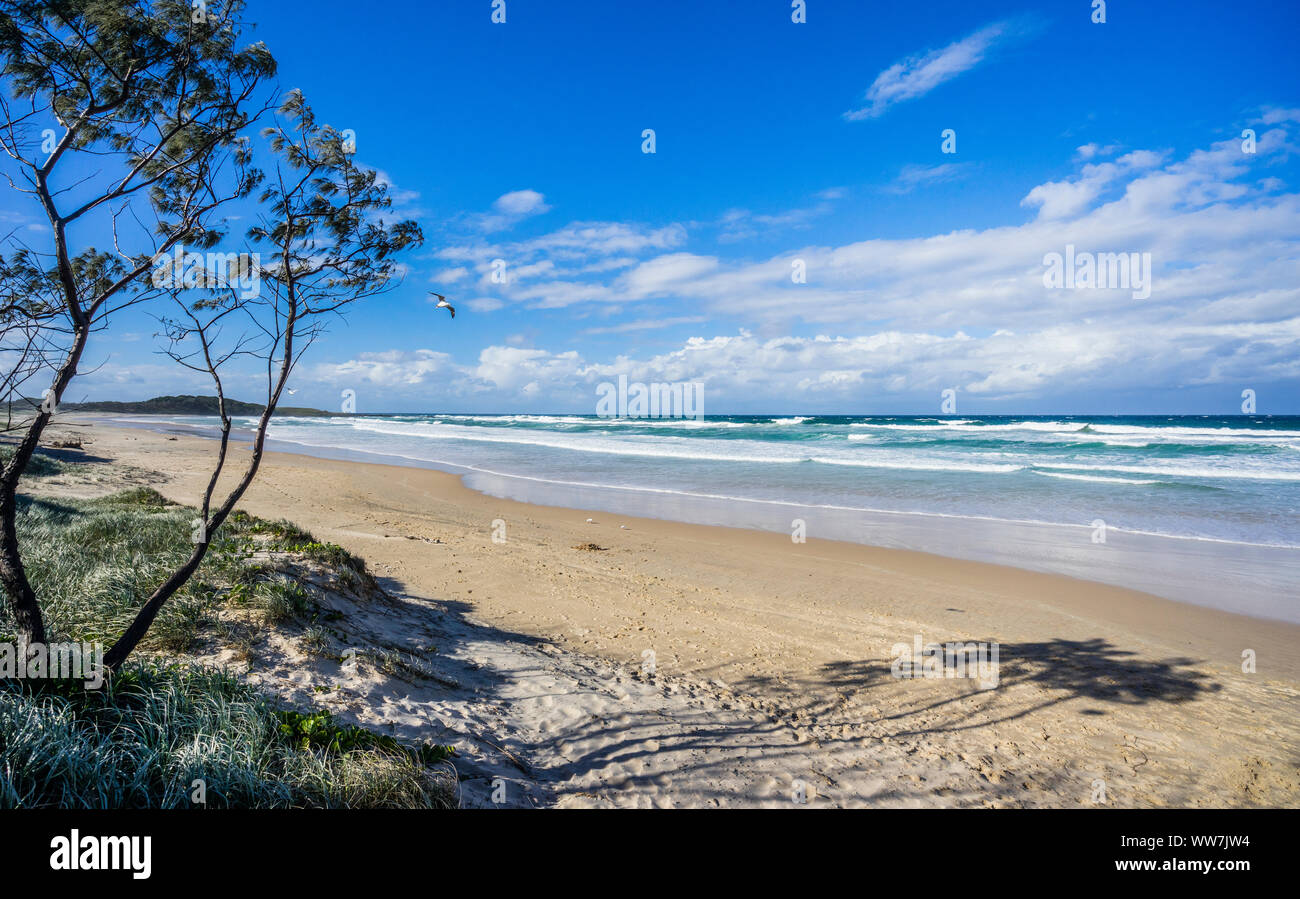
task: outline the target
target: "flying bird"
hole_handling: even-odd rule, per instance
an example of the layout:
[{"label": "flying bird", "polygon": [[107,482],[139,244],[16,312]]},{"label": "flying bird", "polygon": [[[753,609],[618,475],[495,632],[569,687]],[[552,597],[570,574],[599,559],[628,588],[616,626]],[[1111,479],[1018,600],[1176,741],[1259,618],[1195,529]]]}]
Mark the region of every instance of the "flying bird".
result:
[{"label": "flying bird", "polygon": [[438,303],[436,304],[436,308],[446,308],[454,320],[455,315],[455,308],[448,302],[444,296],[435,292],[429,292],[438,298]]}]

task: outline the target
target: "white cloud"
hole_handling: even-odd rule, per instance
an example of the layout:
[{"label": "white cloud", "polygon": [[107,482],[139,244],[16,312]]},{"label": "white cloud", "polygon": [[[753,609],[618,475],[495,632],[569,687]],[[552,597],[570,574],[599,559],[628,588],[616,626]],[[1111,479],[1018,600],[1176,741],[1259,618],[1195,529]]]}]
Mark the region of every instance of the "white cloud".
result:
[{"label": "white cloud", "polygon": [[[1247,304],[1297,283],[1295,258],[1300,257],[1300,194],[1284,192],[1274,180],[1247,177],[1289,152],[1288,134],[1279,128],[1261,132],[1256,155],[1243,154],[1235,138],[1170,162],[1166,151],[1136,150],[1108,161],[1084,163],[1071,176],[1034,187],[1022,202],[1037,215],[1027,223],[901,239],[871,239],[838,246],[805,245],[763,260],[730,259],[682,250],[687,232],[680,224],[657,228],[621,223],[578,223],[525,242],[450,248],[442,255],[465,261],[495,302],[542,310],[584,306],[611,307],[652,300],[672,316],[674,304],[774,334],[803,323],[888,325],[899,330],[1033,328],[1050,321],[1073,321],[1090,314],[1129,316],[1134,327],[1189,312],[1230,295]],[[1043,254],[1061,251],[1067,243],[1092,252],[1151,252],[1156,274],[1153,296],[1141,309],[1119,291],[1048,292],[1041,283]],[[489,278],[494,257],[508,260],[509,282],[494,285]],[[953,174],[952,170],[919,169],[903,177],[916,183]],[[791,262],[802,259],[808,272],[807,284],[791,283]]]},{"label": "white cloud", "polygon": [[720,228],[718,239],[720,243],[731,243],[778,231],[808,229],[814,220],[833,211],[834,201],[842,198],[846,192],[841,188],[829,188],[816,194],[818,202],[813,205],[798,207],[775,213],[754,213],[747,209],[735,209],[727,211],[715,224]]},{"label": "white cloud", "polygon": [[617,325],[588,328],[581,333],[591,335],[628,333],[660,329],[679,326],[685,324],[695,324],[705,321],[705,316],[677,316],[663,318],[629,321]]},{"label": "white cloud", "polygon": [[538,237],[509,243],[476,243],[448,246],[438,252],[437,256],[448,261],[484,265],[497,257],[518,263],[530,261],[542,256],[568,262],[588,262],[595,258],[675,248],[686,240],[685,228],[677,224],[656,228],[621,222],[574,222],[560,229]]},{"label": "white cloud", "polygon": [[518,392],[531,385],[552,384],[568,378],[581,371],[581,359],[575,350],[554,354],[541,349],[515,347],[489,346],[482,351],[477,365],[467,368],[472,376],[507,394]]},{"label": "white cloud", "polygon": [[1039,219],[1059,219],[1077,215],[1089,207],[1122,176],[1143,169],[1148,169],[1160,164],[1166,154],[1149,151],[1134,151],[1112,162],[1085,165],[1079,175],[1072,179],[1038,185],[1022,200],[1021,206],[1038,208]]},{"label": "white cloud", "polygon": [[1277,124],[1289,122],[1300,123],[1300,108],[1287,108],[1269,107],[1264,109],[1261,121],[1265,124]]},{"label": "white cloud", "polygon": [[439,284],[453,284],[462,280],[469,276],[469,269],[463,266],[455,266],[437,272],[430,278],[430,283]]},{"label": "white cloud", "polygon": [[892,105],[924,95],[945,82],[973,68],[985,59],[986,55],[995,44],[1013,32],[1013,28],[1009,22],[998,22],[985,27],[964,38],[941,49],[909,57],[883,70],[867,90],[865,98],[869,105],[846,112],[844,118],[853,121],[879,117]]},{"label": "white cloud", "polygon": [[[946,386],[986,398],[1032,398],[1079,391],[1217,384],[1245,385],[1300,377],[1300,193],[1285,190],[1274,162],[1290,152],[1290,134],[1281,126],[1260,133],[1256,155],[1244,154],[1235,137],[1172,160],[1166,151],[1136,150],[1100,163],[1079,161],[1077,172],[1029,191],[1023,205],[1037,213],[1023,223],[898,239],[871,239],[835,246],[806,245],[765,259],[728,259],[683,250],[684,230],[604,223],[577,224],[531,241],[469,252],[466,264],[473,269],[485,253],[517,254],[525,276],[491,291],[490,303],[542,308],[585,305],[604,311],[638,301],[657,312],[588,329],[590,334],[635,334],[660,327],[727,320],[758,333],[700,334],[661,355],[636,356],[634,336],[614,358],[588,359],[568,347],[492,347],[471,364],[454,366],[462,388],[502,402],[533,396],[550,408],[585,408],[593,384],[622,372],[641,380],[704,380],[714,410],[776,395],[799,407],[862,408],[863,397],[925,397]],[[1151,296],[1138,301],[1130,290],[1058,290],[1043,286],[1043,256],[1069,245],[1090,252],[1150,253],[1154,271]],[[400,383],[410,375],[383,368],[387,359],[358,357],[353,370],[377,372]],[[439,367],[418,356],[411,361],[430,386],[440,381]],[[791,283],[791,259],[807,264],[807,284]],[[601,272],[593,264],[606,258],[624,263]]]},{"label": "white cloud", "polygon": [[421,195],[418,191],[400,188],[386,171],[376,168],[376,183],[385,187],[392,205],[386,214],[396,219],[418,219],[428,213],[419,203]]},{"label": "white cloud", "polygon": [[[900,397],[938,398],[942,390],[953,386],[963,395],[990,401],[1038,396],[1046,389],[1099,390],[1132,388],[1134,377],[1177,375],[1181,384],[1230,382],[1234,384],[1300,377],[1300,358],[1293,352],[1300,335],[1300,315],[1275,323],[1231,326],[1192,322],[1164,328],[1157,343],[1149,333],[1100,321],[1047,326],[1028,332],[1001,330],[980,338],[963,332],[885,330],[853,336],[759,338],[751,333],[689,339],[675,351],[639,359],[625,356],[594,364],[572,350],[560,352],[508,346],[487,347],[475,363],[447,368],[429,358],[433,351],[410,353],[399,366],[391,353],[381,363],[363,359],[336,367],[343,380],[357,372],[370,384],[390,388],[419,386],[423,400],[476,395],[510,408],[510,402],[540,396],[554,409],[583,408],[590,403],[595,385],[625,373],[632,381],[702,381],[712,408],[762,408],[774,396],[797,409],[839,409],[878,405]],[[1226,339],[1250,350],[1249,354],[1221,355],[1216,344]],[[1290,291],[1288,299],[1294,305],[1300,291]]]},{"label": "white cloud", "polygon": [[887,192],[899,194],[909,193],[917,187],[950,181],[962,176],[968,170],[970,163],[946,163],[931,166],[917,165],[905,165],[892,184],[885,188]]},{"label": "white cloud", "polygon": [[1103,146],[1094,142],[1079,146],[1076,150],[1076,157],[1082,160],[1088,161],[1099,156],[1108,156],[1113,154],[1118,149],[1117,145],[1107,145]]},{"label": "white cloud", "polygon": [[487,313],[492,312],[504,307],[505,303],[500,299],[493,297],[476,297],[465,301],[464,305],[470,309],[482,313]]},{"label": "white cloud", "polygon": [[505,193],[494,201],[491,212],[479,214],[471,217],[471,225],[477,230],[487,233],[506,230],[527,218],[546,213],[551,209],[542,193],[531,189],[523,189]]},{"label": "white cloud", "polygon": [[611,285],[595,281],[574,280],[625,270],[633,271],[621,277],[641,283],[653,279],[657,267],[662,278],[670,265],[651,266],[649,271],[642,270],[648,263],[637,257],[645,253],[672,249],[685,241],[687,231],[678,223],[656,228],[617,222],[576,222],[539,237],[508,243],[477,243],[446,246],[435,255],[442,259],[463,264],[451,270],[467,270],[476,275],[480,289],[496,295],[492,301],[478,304],[479,311],[491,311],[504,305],[502,298],[542,308],[560,308],[581,303],[616,301],[619,293]]},{"label": "white cloud", "polygon": [[380,352],[361,353],[354,359],[339,363],[318,365],[315,369],[315,378],[346,386],[366,384],[383,387],[413,386],[423,384],[434,378],[454,374],[456,370],[448,354],[431,350],[402,351],[391,350]]},{"label": "white cloud", "polygon": [[719,264],[717,258],[700,256],[687,253],[677,253],[657,257],[640,264],[620,279],[616,292],[633,299],[639,299],[665,293],[677,286],[685,284],[717,269]]},{"label": "white cloud", "polygon": [[541,193],[530,189],[507,192],[496,200],[493,207],[505,215],[520,217],[543,213],[550,210]]}]

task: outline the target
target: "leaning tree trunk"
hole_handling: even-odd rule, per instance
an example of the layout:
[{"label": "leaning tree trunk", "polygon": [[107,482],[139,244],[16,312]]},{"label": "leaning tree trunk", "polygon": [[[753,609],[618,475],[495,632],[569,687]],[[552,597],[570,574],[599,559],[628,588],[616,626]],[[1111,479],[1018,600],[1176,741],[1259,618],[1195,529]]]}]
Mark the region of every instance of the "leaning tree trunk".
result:
[{"label": "leaning tree trunk", "polygon": [[[251,459],[240,481],[210,518],[204,522],[202,538],[187,561],[157,588],[132,622],[104,656],[104,667],[114,672],[134,650],[147,633],[164,605],[192,576],[204,559],[214,533],[220,528],[256,477],[264,451],[266,432],[292,368],[294,337],[297,314],[296,302],[291,305],[286,321],[284,353],[277,379],[268,396],[268,401],[260,417],[254,438]],[[220,471],[219,467],[209,488],[213,486]],[[225,456],[224,438],[220,458]]]},{"label": "leaning tree trunk", "polygon": [[[29,644],[44,643],[46,638],[42,613],[36,596],[29,582],[21,556],[16,526],[18,483],[39,443],[41,437],[53,414],[42,406],[28,426],[23,436],[0,475],[0,582],[22,639]],[[85,348],[88,331],[84,324],[75,328],[73,341],[51,387],[51,397],[55,408],[67,386],[75,375],[78,363]]]}]

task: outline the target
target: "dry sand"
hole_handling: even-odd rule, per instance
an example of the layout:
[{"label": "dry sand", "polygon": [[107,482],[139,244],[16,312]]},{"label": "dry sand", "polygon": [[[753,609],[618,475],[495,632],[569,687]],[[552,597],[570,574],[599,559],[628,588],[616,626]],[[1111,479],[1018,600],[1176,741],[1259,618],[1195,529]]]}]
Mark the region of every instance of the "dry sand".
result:
[{"label": "dry sand", "polygon": [[[287,637],[265,645],[250,678],[300,704],[317,704],[402,738],[455,743],[465,805],[490,805],[494,784],[511,805],[717,806],[790,805],[804,798],[808,806],[1297,806],[1300,795],[1300,626],[1223,613],[1100,584],[927,554],[772,534],[523,504],[480,495],[447,473],[271,453],[241,507],[258,516],[287,519],[362,556],[395,598],[389,603],[336,598],[352,639],[383,647],[426,648],[433,679],[393,677],[366,665],[354,674],[304,655]],[[193,505],[211,469],[214,443],[62,417],[48,438],[83,437],[88,457],[106,460],[41,488],[91,494],[125,482],[148,483],[173,500]],[[976,680],[892,677],[893,645],[922,641],[997,641],[1000,657],[998,686],[984,691]],[[1244,650],[1256,653],[1257,673],[1241,670]],[[505,543],[492,542],[496,520],[505,522]],[[241,444],[231,464],[248,457]]]}]

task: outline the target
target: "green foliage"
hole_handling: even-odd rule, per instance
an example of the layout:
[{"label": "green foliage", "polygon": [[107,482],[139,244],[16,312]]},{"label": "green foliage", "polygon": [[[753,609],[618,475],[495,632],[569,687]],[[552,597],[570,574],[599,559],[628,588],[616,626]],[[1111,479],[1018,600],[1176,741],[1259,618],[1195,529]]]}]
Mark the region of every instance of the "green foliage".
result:
[{"label": "green foliage", "polygon": [[196,778],[205,781],[207,807],[377,807],[410,808],[447,807],[452,804],[450,783],[435,777],[428,766],[449,756],[450,747],[403,747],[390,737],[339,725],[326,716],[287,713],[229,674],[206,668],[136,664],[122,668],[101,691],[85,691],[48,681],[0,681],[0,808],[192,808],[191,789]]},{"label": "green foliage", "polygon": [[[20,499],[17,526],[22,551],[52,634],[111,645],[158,585],[194,551],[190,539],[195,510],[171,503],[153,488],[141,487],[90,500]],[[200,571],[165,604],[142,645],[146,649],[180,652],[191,648],[221,602],[262,611],[270,623],[319,618],[324,614],[299,582],[276,574],[268,565],[248,559],[257,550],[297,553],[334,572],[336,578],[374,589],[375,584],[363,561],[335,544],[317,542],[310,534],[287,521],[270,522],[237,510],[215,534]],[[207,572],[227,585],[219,590],[203,573]],[[7,610],[0,606],[0,630],[7,621]]]},{"label": "green foliage", "polygon": [[304,629],[301,639],[301,644],[304,650],[312,655],[323,656],[327,654],[331,643],[331,636],[328,630],[320,625],[314,624]]},{"label": "green foliage", "polygon": [[[275,74],[275,62],[263,43],[242,46],[243,0],[208,0],[198,23],[188,0],[59,0],[55,2],[9,2],[0,7],[0,89],[27,109],[18,127],[0,129],[7,153],[55,176],[70,168],[80,178],[75,199],[56,192],[49,198],[33,196],[31,212],[46,217],[45,199],[62,222],[74,222],[93,212],[108,216],[112,207],[130,203],[134,217],[160,238],[183,238],[187,245],[205,248],[216,245],[223,235],[210,218],[214,207],[250,193],[262,178],[239,134],[250,124],[250,100],[259,83]],[[121,244],[104,251],[89,247],[66,250],[76,294],[69,297],[55,271],[55,254],[23,248],[0,267],[5,293],[27,298],[29,315],[75,303],[95,315],[97,304],[115,292],[148,289],[138,276],[147,273],[155,247]],[[56,132],[57,143],[52,152],[37,139],[46,124]],[[93,172],[88,177],[75,168],[79,160]],[[206,194],[209,203],[193,203],[194,196]]]},{"label": "green foliage", "polygon": [[[193,510],[171,504],[150,488],[139,488],[99,499],[54,501],[20,497],[15,525],[32,586],[41,599],[48,630],[60,639],[73,639],[110,645],[132,620],[147,598],[193,551],[190,538]],[[164,606],[145,640],[146,648],[176,651],[190,646],[216,600],[212,588],[201,579],[192,579]],[[214,552],[219,556],[228,544],[218,542]],[[7,613],[0,611],[0,623]]]},{"label": "green foliage", "polygon": [[417,747],[409,747],[399,743],[391,736],[379,734],[360,727],[339,724],[330,711],[322,710],[305,713],[292,710],[278,711],[280,734],[288,743],[303,750],[314,749],[337,755],[367,749],[371,749],[395,755],[403,755],[423,764],[433,764],[455,755],[454,747],[425,743]]},{"label": "green foliage", "polygon": [[316,605],[301,584],[294,580],[282,576],[256,583],[252,589],[251,604],[264,612],[268,621],[272,623],[282,623],[292,620],[306,618],[316,610]]},{"label": "green foliage", "polygon": [[271,521],[250,516],[242,510],[235,510],[227,521],[234,532],[240,534],[267,536],[272,538],[271,546],[276,549],[287,550],[293,546],[313,542],[314,539],[310,533],[285,520]]},{"label": "green foliage", "polygon": [[[218,398],[214,395],[171,395],[155,397],[145,401],[129,402],[105,401],[81,403],[64,403],[60,405],[60,411],[107,412],[119,414],[180,415],[203,415],[214,416],[219,414]],[[260,416],[265,408],[263,404],[238,401],[227,397],[224,402],[227,415],[250,417]],[[305,407],[293,407],[277,406],[274,414],[280,416],[297,416],[328,417],[334,413]]]},{"label": "green foliage", "polygon": [[155,489],[148,487],[137,487],[92,500],[97,504],[104,506],[139,506],[159,509],[176,505],[164,497]]},{"label": "green foliage", "polygon": [[423,233],[416,221],[392,221],[383,214],[392,207],[387,185],[376,171],[357,166],[352,147],[339,130],[318,121],[300,90],[287,93],[275,124],[262,131],[277,159],[278,177],[267,178],[259,199],[269,213],[248,231],[249,242],[262,248],[263,258],[283,260],[281,264],[266,267],[262,273],[264,288],[282,301],[291,298],[305,333],[320,326],[306,322],[309,318],[330,315],[356,301],[395,287],[402,271],[394,256],[423,244]]},{"label": "green foliage", "polygon": [[300,552],[307,557],[328,567],[337,568],[348,568],[360,574],[365,571],[365,562],[336,544],[313,542],[293,546],[291,551]]},{"label": "green foliage", "polygon": [[[31,457],[24,471],[24,475],[28,477],[43,477],[62,473],[66,468],[65,463],[37,451]],[[8,463],[13,451],[10,447],[0,445],[0,468]]]},{"label": "green foliage", "polygon": [[[8,157],[32,168],[33,203],[49,221],[47,244],[0,259],[0,294],[29,344],[44,347],[42,329],[58,324],[50,355],[66,354],[60,372],[76,371],[87,333],[106,327],[110,312],[169,293],[184,312],[185,321],[162,318],[171,358],[193,368],[196,356],[216,367],[236,356],[285,353],[269,395],[277,400],[298,357],[348,304],[394,287],[402,271],[394,255],[422,244],[424,234],[414,221],[392,221],[387,183],[376,171],[358,167],[341,131],[318,123],[299,90],[290,91],[266,136],[280,177],[264,178],[245,132],[269,107],[258,108],[259,85],[275,73],[275,62],[261,42],[243,46],[244,0],[212,0],[194,7],[186,0],[54,0],[0,3],[0,91],[21,101],[16,119],[0,108],[0,142]],[[124,631],[149,584],[162,585],[190,553],[168,534],[182,515],[152,490],[107,501],[103,514],[83,516],[75,523],[82,541],[60,557],[51,550],[50,533],[62,513],[29,505],[24,514],[39,547],[26,566],[48,628],[86,632],[107,642]],[[211,249],[225,238],[220,208],[252,195],[260,185],[261,212],[247,233],[248,249],[269,261],[258,273],[257,302],[226,288],[212,288],[197,301],[148,277],[157,260],[171,250]],[[175,650],[190,645],[212,592],[187,583],[169,598],[141,646]],[[358,558],[287,529],[272,536],[322,564],[336,566],[341,583],[378,587]],[[110,544],[130,510],[148,509],[147,546],[133,556]],[[227,314],[237,309],[248,316],[247,330],[225,351],[213,347]],[[69,248],[59,235],[111,232],[115,237],[111,252],[90,247]],[[158,397],[151,409],[215,410],[212,397]],[[301,598],[262,591],[259,596],[271,616],[296,615]],[[118,242],[117,217],[127,210],[145,235],[133,247]],[[259,535],[233,528],[213,542],[246,540]],[[48,188],[84,171],[74,192]],[[138,647],[134,632],[114,650],[127,655]],[[55,146],[32,139],[50,124]],[[44,428],[44,415],[33,418],[32,435]],[[88,588],[89,602],[67,599]]]},{"label": "green foliage", "polygon": [[[189,807],[192,781],[205,780],[209,807],[444,807],[452,804],[449,784],[427,767],[451,754],[449,746],[406,747],[389,737],[337,723],[329,714],[289,712],[227,673],[197,666],[143,662],[123,666],[100,691],[86,691],[82,682],[34,681],[0,682],[0,807]],[[44,598],[53,639],[111,643],[162,577],[193,551],[189,538],[194,510],[169,503],[154,490],[140,488],[97,499],[53,501],[21,498],[18,518],[20,541],[36,587]],[[178,653],[190,648],[223,601],[262,610],[271,621],[316,617],[316,607],[301,584],[247,559],[247,542],[255,532],[296,542],[305,533],[285,523],[266,522],[241,514],[216,535],[204,567],[163,609],[146,639],[150,650]],[[15,642],[12,625],[0,613],[0,639]],[[218,587],[204,571],[219,573],[230,588]]]}]

